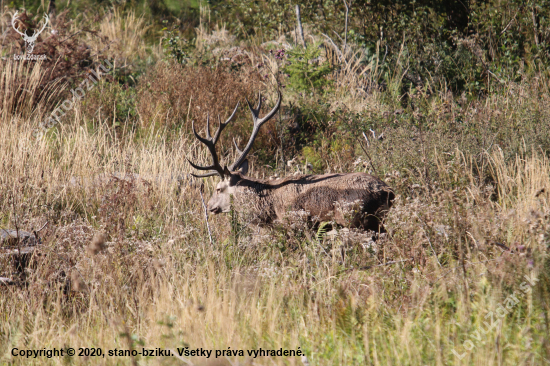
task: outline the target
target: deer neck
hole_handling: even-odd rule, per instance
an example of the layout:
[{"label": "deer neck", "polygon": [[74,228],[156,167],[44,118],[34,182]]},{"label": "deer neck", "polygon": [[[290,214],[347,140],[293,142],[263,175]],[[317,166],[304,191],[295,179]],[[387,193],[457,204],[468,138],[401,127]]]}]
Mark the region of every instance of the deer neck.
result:
[{"label": "deer neck", "polygon": [[274,187],[270,185],[268,181],[249,177],[242,176],[242,178],[238,183],[236,192],[239,198],[243,200],[242,205],[250,205],[261,223],[271,223],[275,218],[273,191]]}]

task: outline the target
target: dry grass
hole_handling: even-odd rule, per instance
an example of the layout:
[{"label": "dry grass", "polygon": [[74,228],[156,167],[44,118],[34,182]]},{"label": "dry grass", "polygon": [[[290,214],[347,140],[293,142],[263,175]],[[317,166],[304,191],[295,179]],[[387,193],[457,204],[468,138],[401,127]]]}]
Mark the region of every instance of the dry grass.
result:
[{"label": "dry grass", "polygon": [[147,55],[142,41],[145,35],[151,27],[147,25],[143,16],[139,17],[133,11],[123,15],[120,11],[115,8],[112,12],[107,13],[99,23],[99,37],[106,37],[110,44],[109,50],[110,54],[117,57],[122,65],[127,65],[129,60],[133,61],[138,58],[145,59]]},{"label": "dry grass", "polygon": [[[32,136],[40,110],[45,110],[48,101],[9,100],[6,104],[17,105],[18,124],[4,108],[0,116],[0,227],[34,230],[49,222],[40,235],[43,240],[25,271],[17,271],[10,257],[0,257],[0,276],[18,278],[24,286],[0,286],[0,362],[15,364],[181,364],[175,357],[88,357],[27,359],[10,355],[12,348],[26,349],[98,347],[102,350],[181,347],[234,350],[302,348],[310,365],[427,365],[542,365],[550,353],[547,316],[550,285],[547,254],[550,241],[550,163],[546,154],[537,147],[537,140],[527,140],[517,154],[488,143],[483,151],[445,147],[446,141],[457,141],[468,134],[468,126],[453,129],[456,114],[475,112],[469,121],[481,121],[494,110],[486,124],[503,124],[538,112],[533,101],[546,106],[547,96],[535,97],[546,85],[515,84],[513,93],[489,97],[484,104],[445,107],[453,97],[443,94],[437,97],[418,96],[419,103],[441,125],[428,133],[390,122],[402,115],[384,116],[392,107],[375,94],[368,99],[371,117],[387,122],[386,139],[368,147],[378,171],[399,194],[385,224],[389,232],[374,242],[362,235],[340,233],[331,237],[299,228],[274,228],[260,234],[237,217],[232,223],[226,215],[209,217],[214,244],[210,244],[199,192],[201,182],[189,177],[188,157],[200,164],[207,164],[206,150],[189,135],[191,117],[204,129],[205,113],[227,115],[237,100],[256,94],[258,82],[254,72],[158,65],[138,84],[138,128],[113,127],[113,118],[89,113],[84,102],[39,141]],[[371,165],[351,164],[360,150],[337,136],[325,144],[324,164],[333,171],[368,170]],[[299,357],[232,357],[214,359],[189,358],[195,365],[305,365]],[[41,71],[10,63],[0,73],[2,90],[18,90],[19,77],[26,74],[29,90],[37,90]],[[519,299],[495,327],[487,328],[488,320],[514,291]],[[233,134],[247,136],[249,118],[243,105],[237,123],[231,127]],[[524,275],[536,276],[540,281],[526,294]],[[85,102],[102,107],[102,99],[91,92]],[[256,152],[269,148],[269,140],[257,140]],[[204,180],[207,197],[217,178]],[[260,166],[255,173],[270,174],[274,171]],[[491,141],[480,132],[474,136],[482,141]],[[117,87],[105,82],[97,90]],[[11,92],[1,97],[15,98]]]},{"label": "dry grass", "polygon": [[57,100],[62,81],[58,80],[44,87],[47,67],[43,67],[42,60],[35,63],[13,62],[4,62],[2,73],[0,76],[0,99],[2,107],[0,112],[3,120],[15,119],[32,120],[36,122],[42,118],[47,111],[34,108],[41,100],[42,106],[47,105]]},{"label": "dry grass", "polygon": [[216,69],[204,68],[188,68],[177,65],[168,65],[164,63],[158,63],[142,81],[138,96],[140,118],[147,125],[156,123],[170,126],[183,121],[188,125],[192,119],[196,119],[197,129],[206,126],[206,119],[208,115],[216,118],[218,114],[222,117],[229,116],[238,102],[242,101],[244,96],[250,99],[255,99],[258,88],[258,77],[256,72],[244,72],[236,75],[220,67]]},{"label": "dry grass", "polygon": [[[64,11],[51,20],[46,29],[39,35],[33,55],[45,56],[45,60],[37,61],[14,61],[13,55],[22,55],[25,48],[25,43],[22,38],[11,26],[11,17],[15,11],[5,8],[0,10],[0,21],[4,30],[1,38],[0,51],[2,70],[0,96],[2,107],[1,113],[6,113],[12,116],[37,119],[43,118],[54,109],[57,103],[70,96],[68,86],[76,85],[98,66],[98,61],[105,57],[103,52],[105,48],[95,47],[94,52],[87,42],[103,44],[95,34],[87,29],[80,29],[68,16],[68,11]],[[42,19],[25,12],[17,18],[30,29],[37,26]],[[75,36],[82,33],[82,37]],[[27,113],[33,113],[32,117]]]},{"label": "dry grass", "polygon": [[[105,349],[139,347],[138,340],[148,347],[176,348],[186,345],[211,349],[303,348],[315,364],[338,363],[347,364],[370,358],[373,364],[438,362],[453,362],[452,343],[460,344],[474,329],[470,319],[496,307],[506,295],[499,282],[518,289],[522,273],[538,272],[548,233],[549,198],[547,191],[536,195],[542,187],[550,187],[548,159],[536,155],[507,164],[499,153],[490,156],[498,189],[496,193],[477,182],[471,165],[458,159],[454,168],[441,165],[442,175],[463,175],[467,181],[458,189],[439,188],[431,195],[421,194],[412,199],[398,199],[386,223],[392,234],[379,243],[375,254],[361,247],[343,248],[338,240],[290,240],[294,249],[286,249],[285,236],[275,233],[256,244],[247,244],[246,235],[230,246],[227,218],[211,217],[216,245],[209,245],[197,190],[187,182],[177,190],[175,182],[151,179],[145,184],[116,180],[89,187],[69,185],[69,177],[87,177],[119,170],[152,177],[161,174],[183,175],[190,170],[184,159],[193,148],[185,141],[168,144],[161,134],[140,145],[128,141],[123,147],[102,127],[92,134],[67,126],[54,138],[33,142],[27,126],[2,123],[2,156],[8,157],[1,171],[3,226],[38,227],[48,220],[45,243],[33,260],[35,264],[26,274],[27,288],[3,288],[0,312],[10,320],[2,323],[2,353],[7,355],[12,347],[25,348],[96,346]],[[511,361],[535,356],[532,349],[523,348],[519,334],[528,334],[540,348],[541,314],[529,296],[503,324],[486,337],[498,337],[518,347],[496,348],[491,342],[479,347],[464,360],[499,355]],[[406,259],[410,261],[363,271],[351,268]],[[98,247],[96,233],[107,233],[106,250],[85,250]],[[510,253],[495,246],[494,242],[519,243]],[[274,358],[259,363],[298,363],[297,359]],[[169,361],[151,358],[140,362],[164,364]],[[106,358],[107,364],[132,360]],[[438,344],[442,351],[431,348]]]}]

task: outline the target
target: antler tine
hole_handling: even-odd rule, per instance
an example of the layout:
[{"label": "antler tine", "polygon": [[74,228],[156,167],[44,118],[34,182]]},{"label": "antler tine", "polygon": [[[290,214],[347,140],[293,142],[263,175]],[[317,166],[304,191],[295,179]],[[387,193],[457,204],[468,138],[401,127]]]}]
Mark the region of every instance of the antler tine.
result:
[{"label": "antler tine", "polygon": [[192,130],[196,138],[202,143],[206,145],[208,145],[209,140],[201,137],[196,131],[194,125],[194,119],[192,122]]},{"label": "antler tine", "polygon": [[246,97],[245,98],[245,99],[251,112],[253,116],[254,126],[259,117],[259,113],[261,109],[262,103],[261,91],[260,93],[259,91],[258,98],[258,103],[256,108],[255,109]]},{"label": "antler tine", "polygon": [[214,142],[215,144],[218,140],[220,136],[223,129],[231,122],[235,115],[237,111],[239,106],[239,102],[238,102],[234,110],[228,119],[223,123],[221,121],[218,114],[219,127],[214,137]]},{"label": "antler tine", "polygon": [[242,152],[237,145],[236,140],[235,142],[235,138],[233,138],[233,142],[236,149],[239,154],[242,154]]},{"label": "antler tine", "polygon": [[211,172],[209,173],[203,174],[199,175],[199,174],[190,173],[193,177],[198,178],[210,177],[211,176],[218,175],[218,172]]},{"label": "antler tine", "polygon": [[[204,167],[194,164],[193,162],[188,159],[187,159],[190,164],[196,169],[201,170],[215,170],[215,167],[213,165]],[[214,174],[218,174],[217,170],[216,172],[211,172]]]},{"label": "antler tine", "polygon": [[280,91],[278,91],[278,99],[274,107],[267,115],[260,119],[259,117],[259,113],[261,106],[261,93],[259,96],[258,108],[259,109],[255,110],[247,99],[247,103],[252,114],[254,125],[252,133],[246,146],[243,151],[238,150],[240,154],[236,161],[229,167],[229,171],[233,171],[239,168],[239,167],[245,160],[247,155],[251,149],[253,144],[262,125],[273,117],[280,107],[281,102],[282,98]]},{"label": "antler tine", "polygon": [[[192,121],[192,129],[195,136],[200,142],[206,145],[212,157],[213,164],[205,167],[197,165],[192,162],[188,159],[189,163],[196,169],[201,170],[215,170],[216,173],[211,174],[206,176],[217,174],[222,178],[224,178],[223,169],[219,163],[218,157],[215,148],[215,143],[211,136],[209,132],[207,132],[208,138],[202,138],[196,131],[194,125],[194,121]],[[207,121],[207,131],[209,130],[209,126]]]},{"label": "antler tine", "polygon": [[219,126],[213,138],[210,133],[209,115],[207,115],[206,138],[201,137],[196,131],[194,125],[194,121],[192,121],[192,129],[195,136],[200,142],[206,145],[212,157],[212,165],[203,167],[195,164],[188,159],[186,160],[191,164],[193,168],[200,170],[214,170],[214,172],[199,175],[191,174],[195,177],[207,177],[212,176],[218,174],[223,180],[224,176],[224,170],[219,162],[218,156],[216,152],[215,145],[219,139],[222,131],[229,123],[235,115],[239,105],[238,103],[230,117],[223,124],[218,115]]},{"label": "antler tine", "polygon": [[17,16],[18,12],[17,10],[12,18],[12,26],[15,31],[19,34],[23,36],[25,35],[24,33],[20,32],[17,28],[15,24],[15,20],[18,20]]},{"label": "antler tine", "polygon": [[208,140],[212,140],[212,136],[210,134],[210,126],[209,119],[209,115],[207,112],[207,118],[206,135]]}]

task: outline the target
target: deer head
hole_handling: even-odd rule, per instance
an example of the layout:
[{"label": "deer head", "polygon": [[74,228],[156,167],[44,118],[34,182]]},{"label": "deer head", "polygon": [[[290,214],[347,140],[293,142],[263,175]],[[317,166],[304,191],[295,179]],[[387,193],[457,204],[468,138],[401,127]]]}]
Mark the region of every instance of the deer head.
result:
[{"label": "deer head", "polygon": [[44,14],[44,18],[45,20],[42,28],[38,32],[34,29],[32,36],[28,36],[26,33],[22,32],[19,31],[15,23],[18,18],[17,16],[18,12],[16,11],[12,18],[12,26],[16,32],[22,36],[26,44],[27,53],[32,53],[34,49],[35,43],[38,37],[42,32],[48,24],[49,18],[47,14]]},{"label": "deer head", "polygon": [[209,171],[211,172],[200,175],[192,175],[196,177],[208,177],[218,174],[222,180],[217,184],[216,191],[208,203],[208,210],[216,214],[222,212],[228,212],[230,209],[230,195],[234,194],[236,185],[248,171],[248,161],[246,157],[250,151],[261,127],[264,124],[274,116],[280,107],[282,97],[280,92],[278,92],[278,99],[273,109],[263,118],[258,118],[262,103],[262,98],[260,93],[256,109],[246,100],[251,112],[254,124],[252,133],[245,148],[241,152],[234,139],[233,142],[239,155],[235,161],[228,167],[222,167],[215,149],[215,145],[219,139],[222,131],[234,117],[239,106],[238,102],[231,116],[223,123],[222,123],[218,115],[219,126],[213,138],[210,134],[209,116],[207,116],[206,138],[199,136],[194,127],[194,122],[192,125],[193,132],[196,138],[202,143],[206,145],[212,157],[212,165],[204,167],[195,164],[189,160],[188,161],[195,169]]}]

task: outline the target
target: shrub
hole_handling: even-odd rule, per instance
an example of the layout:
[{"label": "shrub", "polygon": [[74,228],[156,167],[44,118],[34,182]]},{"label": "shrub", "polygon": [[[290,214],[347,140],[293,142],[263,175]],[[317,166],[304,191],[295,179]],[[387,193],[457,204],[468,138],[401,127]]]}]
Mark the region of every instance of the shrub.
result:
[{"label": "shrub", "polygon": [[297,91],[303,92],[322,91],[331,84],[331,80],[326,77],[332,72],[332,68],[329,63],[320,61],[320,56],[321,52],[318,44],[310,44],[305,48],[296,48],[288,51],[287,64],[282,70],[289,75],[289,87]]},{"label": "shrub", "polygon": [[[207,116],[211,117],[211,130],[213,134],[218,125],[218,114],[222,121],[229,117],[237,102],[241,103],[235,119],[222,135],[219,144],[219,149],[230,149],[232,145],[231,141],[234,137],[242,149],[248,140],[252,129],[252,119],[243,99],[247,98],[254,104],[257,100],[258,93],[262,90],[261,78],[255,70],[249,67],[243,67],[238,71],[231,71],[221,66],[214,69],[206,67],[186,67],[182,65],[173,63],[159,63],[146,75],[139,81],[137,99],[137,108],[140,118],[140,122],[145,126],[154,124],[181,129],[187,134],[192,135],[191,122],[194,121],[197,132],[204,135],[205,131]],[[274,151],[279,145],[279,138],[274,127],[275,119],[264,126],[256,141],[255,145],[264,147],[254,151],[265,155],[266,159],[275,155]],[[263,114],[269,107],[269,103],[264,103]]]}]

